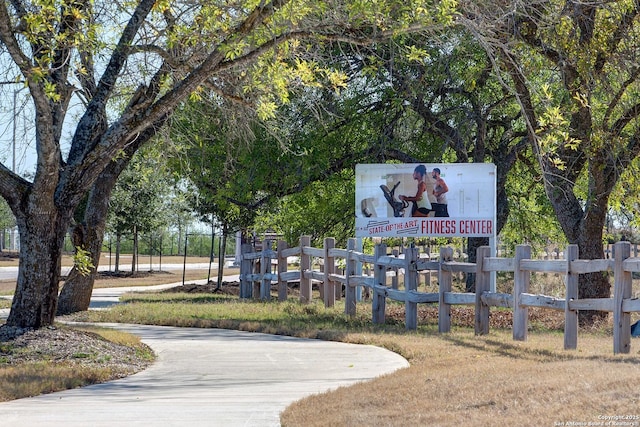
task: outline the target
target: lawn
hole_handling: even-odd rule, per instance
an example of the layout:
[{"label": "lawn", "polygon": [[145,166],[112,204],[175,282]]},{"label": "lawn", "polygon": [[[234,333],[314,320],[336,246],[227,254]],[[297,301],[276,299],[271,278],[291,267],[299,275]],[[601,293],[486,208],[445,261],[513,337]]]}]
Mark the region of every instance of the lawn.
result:
[{"label": "lawn", "polygon": [[530,323],[529,339],[525,342],[513,341],[511,335],[511,311],[504,309],[492,309],[490,334],[476,337],[473,332],[473,310],[469,307],[455,307],[452,311],[453,332],[442,334],[437,333],[437,306],[419,305],[418,331],[406,331],[404,325],[404,308],[400,303],[387,304],[386,325],[372,325],[370,302],[359,303],[356,316],[345,317],[343,300],[328,310],[319,302],[301,305],[293,288],[288,302],[239,300],[237,296],[237,284],[227,284],[220,293],[206,287],[190,286],[163,292],[127,294],[123,299],[124,303],[105,311],[93,311],[74,316],[72,320],[155,324],[193,327],[233,329],[382,346],[403,356],[410,362],[410,367],[374,380],[303,399],[287,408],[280,417],[284,426],[316,426],[337,425],[374,426],[435,425],[440,426],[551,425],[640,425],[640,339],[633,339],[630,354],[614,356],[611,321],[580,331],[577,350],[563,351],[562,312],[529,309]]},{"label": "lawn", "polygon": [[105,312],[86,313],[84,319],[94,321],[134,321],[142,323],[237,329],[383,346],[402,355],[410,362],[410,367],[368,382],[307,398],[292,405],[281,415],[284,426],[375,425],[558,425],[562,423],[598,423],[605,417],[627,415],[631,418],[640,416],[640,340],[633,340],[631,355],[613,355],[610,323],[580,332],[578,350],[564,351],[562,333],[558,328],[558,316],[532,313],[532,327],[527,342],[513,341],[508,326],[510,311],[497,309],[493,312],[491,334],[476,337],[469,322],[474,318],[468,309],[460,308],[453,313],[453,332],[438,335],[435,307],[421,307],[418,331],[406,331],[403,324],[404,311],[401,305],[389,304],[386,325],[376,326],[370,323],[370,305],[362,303],[355,317],[345,317],[342,302],[327,310],[319,303],[301,304],[295,299],[283,303],[251,301],[240,301],[233,295],[164,292],[151,294],[131,294],[125,298],[127,303]]}]

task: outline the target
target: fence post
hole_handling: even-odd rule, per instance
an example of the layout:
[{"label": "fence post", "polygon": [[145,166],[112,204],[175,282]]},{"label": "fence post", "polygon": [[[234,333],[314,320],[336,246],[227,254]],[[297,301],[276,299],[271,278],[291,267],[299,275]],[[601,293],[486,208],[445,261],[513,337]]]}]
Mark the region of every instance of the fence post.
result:
[{"label": "fence post", "polygon": [[[260,258],[254,258],[252,261],[252,273],[254,277],[250,284],[251,288],[251,297],[255,300],[259,300],[261,295],[260,292],[260,282],[254,279],[259,276],[261,268],[261,262]],[[257,248],[253,247],[253,253],[257,252]]]},{"label": "fence post", "polygon": [[301,236],[300,239],[300,301],[303,303],[310,303],[312,299],[312,282],[310,276],[309,276],[311,268],[311,256],[307,253],[305,255],[305,248],[310,247],[311,241],[311,236]]},{"label": "fence post", "polygon": [[489,333],[489,321],[490,313],[489,306],[482,301],[482,293],[490,291],[491,286],[491,273],[487,271],[484,271],[484,266],[485,258],[489,257],[491,253],[491,247],[487,246],[482,246],[477,248],[476,254],[475,295],[475,335],[484,335]]},{"label": "fence post", "polygon": [[531,247],[527,245],[516,245],[514,281],[514,295],[513,332],[513,339],[519,341],[526,341],[527,337],[528,321],[528,308],[521,305],[521,293],[528,293],[530,281],[530,271],[521,270],[519,262],[523,259],[530,259]]},{"label": "fence post", "polygon": [[[394,289],[398,289],[399,287],[399,270],[396,266],[393,269],[394,274],[392,277],[392,288]],[[398,258],[399,254],[399,250],[397,249],[393,249],[392,251],[392,255],[396,258]]]},{"label": "fence post", "polygon": [[286,241],[279,240],[277,244],[278,273],[278,301],[286,301],[288,297],[288,283],[282,278],[282,274],[287,272],[288,268],[288,261],[287,257],[283,256],[282,253],[288,246]]},{"label": "fence post", "polygon": [[335,304],[335,286],[329,275],[335,274],[335,258],[329,255],[329,251],[335,247],[335,238],[324,238],[324,274],[323,287],[324,291],[323,294],[325,307],[333,307]]},{"label": "fence post", "polygon": [[570,310],[570,301],[576,300],[579,298],[578,291],[579,275],[571,272],[571,262],[579,258],[578,246],[574,244],[567,246],[565,256],[569,268],[565,278],[566,286],[565,309],[564,342],[564,349],[577,349],[578,327],[578,310]]},{"label": "fence post", "polygon": [[440,250],[440,254],[438,271],[439,289],[438,325],[438,329],[440,333],[445,333],[450,332],[451,326],[451,305],[445,302],[445,293],[451,292],[452,286],[452,272],[443,270],[443,263],[452,260],[453,256],[453,249],[450,247],[442,247]]},{"label": "fence post", "polygon": [[252,260],[244,258],[244,254],[251,253],[253,249],[252,245],[246,243],[241,245],[241,272],[240,279],[241,277],[240,292],[240,298],[251,298],[252,284],[248,279],[248,275],[252,274]]},{"label": "fence post", "polygon": [[[365,296],[365,292],[368,297],[368,289],[362,286],[358,286],[355,288],[356,296],[356,302],[362,302]],[[355,261],[353,273],[356,276],[363,276],[363,263],[359,259]],[[354,251],[362,253],[363,249],[363,243],[361,238],[356,238],[355,241]]]},{"label": "fence post", "polygon": [[416,262],[418,258],[418,248],[412,245],[405,253],[405,274],[404,278],[405,290],[405,317],[406,329],[411,330],[417,330],[417,303],[410,300],[412,291],[417,291],[418,276]]},{"label": "fence post", "polygon": [[381,257],[386,255],[387,248],[385,244],[381,243],[376,245],[374,251],[374,281],[372,307],[372,322],[375,324],[385,324],[386,300],[386,266],[378,264],[378,259]]},{"label": "fence post", "polygon": [[[338,281],[334,281],[334,287],[335,297],[336,301],[341,301],[342,299],[342,290],[343,286],[342,282]],[[339,270],[338,266],[337,265],[333,268],[338,272]]]},{"label": "fence post", "polygon": [[262,251],[260,261],[260,299],[264,301],[269,301],[271,296],[270,294],[271,282],[271,259],[270,255],[271,245],[271,240],[264,240],[262,243]]},{"label": "fence post", "polygon": [[613,324],[614,346],[614,354],[630,352],[631,331],[630,326],[630,312],[624,312],[622,307],[625,299],[631,298],[632,288],[632,274],[624,270],[623,261],[630,257],[630,251],[631,247],[629,242],[617,242],[614,247],[614,301]]},{"label": "fence post", "polygon": [[355,272],[355,268],[356,264],[352,257],[352,253],[356,246],[356,240],[353,238],[349,238],[347,244],[347,254],[345,274],[346,281],[345,286],[345,314],[352,316],[356,314],[356,293],[355,286],[352,286],[350,282],[350,278]]},{"label": "fence post", "polygon": [[[431,270],[425,270],[421,272],[421,273],[424,278],[424,285],[428,288],[431,284]],[[422,249],[423,253],[427,255],[427,259],[431,262],[431,254],[430,250],[428,246],[424,246]],[[420,283],[417,284],[420,285]]]}]

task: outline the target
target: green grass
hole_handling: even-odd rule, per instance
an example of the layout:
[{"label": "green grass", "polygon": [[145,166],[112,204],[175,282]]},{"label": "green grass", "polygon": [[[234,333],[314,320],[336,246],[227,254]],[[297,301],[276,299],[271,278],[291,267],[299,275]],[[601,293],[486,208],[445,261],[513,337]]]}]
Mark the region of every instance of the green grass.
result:
[{"label": "green grass", "polygon": [[[303,304],[293,297],[287,302],[244,300],[229,295],[177,293],[131,293],[122,298],[123,303],[108,310],[87,312],[74,316],[73,320],[100,322],[133,323],[175,326],[231,329],[382,346],[403,356],[411,363],[410,367],[368,382],[309,397],[293,404],[281,414],[281,423],[286,426],[363,425],[460,425],[493,425],[497,422],[507,425],[548,425],[567,420],[579,422],[596,421],[599,415],[611,413],[636,414],[640,395],[636,386],[640,379],[640,343],[633,342],[631,355],[612,355],[611,323],[597,329],[581,330],[577,350],[563,351],[563,336],[549,310],[530,310],[530,332],[527,342],[512,341],[508,309],[492,309],[492,326],[488,335],[476,336],[473,330],[473,308],[452,307],[452,331],[446,335],[437,332],[437,306],[420,305],[418,313],[429,314],[419,318],[417,331],[407,331],[404,322],[404,305],[396,302],[387,302],[385,325],[375,325],[371,322],[371,301],[358,303],[355,317],[344,315],[344,301],[339,301],[333,308],[325,308],[317,298],[310,304]],[[46,372],[39,381],[39,387],[48,387],[52,377],[60,377],[71,387],[81,372],[58,372],[54,364],[42,362],[31,369]],[[104,328],[94,332],[113,342],[132,338]],[[98,355],[79,350],[75,355],[78,361],[97,360]],[[21,381],[30,371],[15,377]],[[0,378],[3,387],[8,379]]]},{"label": "green grass", "polygon": [[[304,304],[292,299],[285,302],[265,302],[254,300],[239,300],[236,296],[168,293],[148,294],[138,293],[126,295],[122,299],[123,303],[106,311],[93,311],[82,313],[78,320],[93,322],[125,322],[172,326],[229,329],[330,340],[342,340],[345,333],[349,333],[356,330],[368,333],[405,333],[404,322],[388,319],[385,325],[372,325],[369,304],[360,304],[354,317],[344,315],[344,302],[339,302],[332,308],[325,308],[321,301]],[[423,331],[434,331],[434,325],[420,326]]]},{"label": "green grass", "polygon": [[640,381],[640,354],[635,341],[630,355],[612,355],[611,325],[601,325],[600,329],[581,330],[577,351],[563,351],[563,338],[560,328],[549,325],[548,311],[541,314],[531,309],[530,316],[539,316],[532,324],[527,342],[513,341],[506,309],[492,309],[492,322],[499,319],[501,327],[491,327],[489,335],[475,336],[472,326],[468,326],[473,311],[452,309],[452,332],[445,334],[437,333],[437,307],[428,307],[432,314],[419,320],[417,331],[406,331],[404,323],[404,306],[398,303],[387,303],[385,325],[371,324],[371,301],[358,304],[356,316],[344,315],[344,301],[337,302],[334,308],[325,308],[320,300],[304,305],[292,297],[288,302],[241,300],[234,296],[172,293],[150,294],[135,293],[125,296],[122,304],[109,310],[84,313],[81,320],[233,329],[382,346],[403,356],[411,363],[410,367],[371,381],[308,397],[288,407],[280,416],[283,426],[368,425],[477,425],[548,425],[567,420],[579,422],[597,421],[600,414],[615,413],[637,414],[640,395],[635,385]]}]

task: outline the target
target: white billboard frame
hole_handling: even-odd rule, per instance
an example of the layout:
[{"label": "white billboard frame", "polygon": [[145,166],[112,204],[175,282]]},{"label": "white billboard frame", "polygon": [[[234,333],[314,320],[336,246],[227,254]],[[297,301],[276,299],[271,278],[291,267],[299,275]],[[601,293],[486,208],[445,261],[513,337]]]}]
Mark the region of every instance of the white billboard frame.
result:
[{"label": "white billboard frame", "polygon": [[[408,164],[357,164],[355,170],[355,197],[356,237],[489,237],[494,248],[496,233],[496,166],[491,163],[410,163]],[[413,201],[403,201],[403,196],[415,200],[421,179],[426,186],[427,205],[428,216],[423,217],[418,213],[412,213]],[[448,188],[445,204],[448,216],[442,216],[442,204],[438,204],[434,193],[436,182],[432,175],[433,171],[439,171]]]}]

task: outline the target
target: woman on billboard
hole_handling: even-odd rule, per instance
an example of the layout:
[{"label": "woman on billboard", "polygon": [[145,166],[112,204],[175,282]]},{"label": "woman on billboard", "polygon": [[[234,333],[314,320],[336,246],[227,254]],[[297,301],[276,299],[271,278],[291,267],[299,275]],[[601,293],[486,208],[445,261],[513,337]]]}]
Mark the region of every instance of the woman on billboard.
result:
[{"label": "woman on billboard", "polygon": [[418,180],[416,195],[414,196],[410,196],[400,195],[399,198],[402,201],[413,202],[412,211],[412,217],[428,217],[432,210],[432,206],[428,198],[427,185],[425,181],[426,171],[426,167],[423,165],[418,165],[413,172],[413,179]]}]

